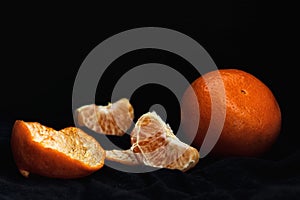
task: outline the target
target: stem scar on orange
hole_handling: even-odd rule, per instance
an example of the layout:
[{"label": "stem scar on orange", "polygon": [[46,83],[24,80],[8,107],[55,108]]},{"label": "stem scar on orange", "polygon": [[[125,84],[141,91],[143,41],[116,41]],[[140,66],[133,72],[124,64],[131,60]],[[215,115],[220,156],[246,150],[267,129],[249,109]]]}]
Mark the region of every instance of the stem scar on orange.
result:
[{"label": "stem scar on orange", "polygon": [[[281,113],[279,105],[272,92],[265,84],[253,75],[241,70],[235,69],[223,69],[209,72],[195,80],[185,92],[181,100],[182,106],[182,123],[184,132],[188,136],[192,136],[190,119],[194,116],[192,111],[196,103],[191,101],[196,98],[191,98],[193,89],[196,95],[199,107],[198,107],[200,115],[197,134],[192,144],[199,149],[202,144],[209,126],[211,117],[211,95],[216,95],[218,98],[218,89],[221,87],[216,80],[220,75],[224,85],[226,101],[219,99],[218,104],[226,106],[226,112],[224,126],[218,141],[212,150],[211,154],[218,156],[258,156],[268,151],[279,135],[281,127]],[[206,89],[209,85],[211,93]]]}]

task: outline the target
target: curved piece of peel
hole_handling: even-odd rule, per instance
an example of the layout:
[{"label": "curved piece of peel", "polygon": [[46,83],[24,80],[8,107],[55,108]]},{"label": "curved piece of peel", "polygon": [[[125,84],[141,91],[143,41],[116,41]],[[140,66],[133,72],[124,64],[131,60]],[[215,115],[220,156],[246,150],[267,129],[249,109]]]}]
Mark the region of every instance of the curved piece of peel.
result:
[{"label": "curved piece of peel", "polygon": [[113,103],[110,103],[106,106],[98,106],[94,104],[86,105],[81,107],[76,110],[77,121],[79,126],[84,126],[96,132],[108,135],[112,135],[121,136],[129,129],[132,123],[134,117],[133,108],[128,99],[123,98]]},{"label": "curved piece of peel", "polygon": [[105,151],[95,139],[76,127],[70,127],[57,131],[49,127],[44,126],[37,122],[25,122],[18,119],[14,124],[11,137],[11,148],[15,162],[21,174],[26,177],[31,173],[53,178],[64,178],[62,179],[84,177],[100,169],[104,165]]},{"label": "curved piece of peel", "polygon": [[132,145],[129,150],[114,150],[106,151],[106,159],[108,160],[123,163],[121,164],[132,165],[143,164],[148,166],[160,168],[177,169],[182,171],[186,171],[193,167],[198,163],[199,159],[199,152],[194,148],[184,143],[177,138],[173,133],[169,125],[164,122],[155,112],[150,112],[141,116],[137,122],[131,134],[131,141]]}]

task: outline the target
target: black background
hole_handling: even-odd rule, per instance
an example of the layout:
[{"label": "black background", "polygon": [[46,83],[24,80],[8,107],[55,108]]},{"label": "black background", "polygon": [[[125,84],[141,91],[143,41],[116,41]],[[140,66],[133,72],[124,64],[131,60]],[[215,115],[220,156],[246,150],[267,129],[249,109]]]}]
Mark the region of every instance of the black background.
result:
[{"label": "black background", "polygon": [[[3,13],[2,61],[0,71],[1,101],[0,105],[1,145],[0,197],[27,198],[51,197],[61,199],[89,197],[97,199],[101,197],[112,198],[160,198],[197,198],[217,199],[262,198],[266,199],[299,197],[300,192],[299,165],[299,133],[295,131],[297,111],[296,100],[296,80],[295,65],[291,64],[292,55],[290,45],[293,46],[293,26],[288,25],[289,20],[283,18],[283,9],[280,5],[276,7],[259,5],[253,1],[228,2],[219,3],[209,3],[186,7],[184,5],[163,7],[159,4],[127,6],[117,5],[109,7],[104,5],[75,8],[58,6],[42,5],[38,7],[13,6],[8,8],[8,12]],[[282,113],[282,130],[280,136],[269,153],[260,158],[203,158],[195,169],[185,174],[167,170],[161,170],[148,174],[128,174],[115,171],[106,166],[98,172],[84,179],[65,181],[37,177],[27,180],[19,175],[12,159],[9,147],[9,136],[14,120],[36,121],[57,129],[74,125],[72,113],[72,91],[75,78],[80,65],[91,50],[104,40],[113,35],[125,30],[147,26],[165,27],[179,31],[191,37],[201,44],[211,56],[219,68],[235,68],[244,70],[256,76],[271,89],[279,103]],[[174,55],[163,51],[146,50],[130,53],[113,63],[107,78],[99,86],[105,90],[104,95],[95,97],[98,104],[107,104],[114,81],[124,66],[128,67],[149,62],[160,62],[175,68],[182,66],[188,68],[190,64]],[[132,100],[137,117],[153,104],[158,103],[169,106],[168,113],[168,121],[171,126],[177,126],[178,118],[172,106],[176,106],[176,100],[172,99],[172,95],[158,97],[157,88],[153,86],[137,92]],[[187,73],[187,78],[191,81],[196,78],[194,73]]]}]

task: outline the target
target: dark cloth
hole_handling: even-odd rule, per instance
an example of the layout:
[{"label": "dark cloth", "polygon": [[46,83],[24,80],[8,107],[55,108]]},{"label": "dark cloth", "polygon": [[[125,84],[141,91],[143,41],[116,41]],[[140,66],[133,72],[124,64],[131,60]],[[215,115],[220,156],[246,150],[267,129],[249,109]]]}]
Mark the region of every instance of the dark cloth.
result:
[{"label": "dark cloth", "polygon": [[[268,155],[258,158],[237,157],[217,158],[206,157],[200,160],[196,167],[184,173],[176,170],[161,169],[156,171],[145,173],[131,173],[121,172],[106,166],[93,174],[84,178],[69,180],[52,179],[33,175],[26,179],[20,175],[13,160],[9,143],[13,121],[5,121],[1,120],[0,149],[1,156],[0,179],[0,199],[114,199],[224,199],[299,199],[300,193],[300,151],[295,148],[289,148],[282,138],[283,142],[275,145],[273,150]],[[284,153],[282,149],[287,149]]]}]

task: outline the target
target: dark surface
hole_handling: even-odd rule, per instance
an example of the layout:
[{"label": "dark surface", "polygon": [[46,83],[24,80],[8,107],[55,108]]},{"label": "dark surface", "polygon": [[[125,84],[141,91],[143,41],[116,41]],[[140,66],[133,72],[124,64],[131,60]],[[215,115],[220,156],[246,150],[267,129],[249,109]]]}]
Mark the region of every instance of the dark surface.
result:
[{"label": "dark surface", "polygon": [[[65,9],[58,7],[52,10],[36,9],[30,11],[21,7],[15,7],[5,16],[4,31],[5,37],[3,63],[1,67],[0,142],[0,199],[156,199],[300,199],[300,166],[299,133],[296,122],[298,109],[295,95],[297,80],[294,65],[290,64],[292,55],[287,45],[293,43],[292,35],[293,27],[288,26],[280,11],[280,5],[276,10],[269,6],[267,10],[252,1],[241,1],[237,3],[226,3],[196,6],[192,9],[182,7],[178,9],[137,9],[118,11],[115,7],[92,11],[88,10],[87,14],[82,13],[83,7],[79,10]],[[74,124],[72,113],[72,90],[77,71],[84,59],[93,48],[108,37],[125,30],[144,26],[158,26],[174,29],[188,35],[200,43],[209,53],[219,68],[236,68],[244,70],[254,75],[264,82],[272,91],[277,99],[282,112],[282,128],[280,136],[269,152],[258,158],[237,157],[217,158],[206,157],[200,160],[196,167],[185,173],[164,169],[149,173],[135,174],[120,172],[105,166],[97,172],[85,178],[72,180],[58,180],[35,176],[25,179],[18,172],[12,157],[9,142],[13,122],[17,119],[28,121],[37,121],[56,129],[60,129]],[[153,61],[163,63],[175,68],[188,67],[187,63],[174,55],[159,51],[142,51],[121,58],[113,64],[111,73],[115,75],[125,66],[132,66]],[[167,104],[168,122],[173,127],[178,127],[178,114],[174,111],[178,103],[171,95],[155,97],[157,88],[153,87],[153,93],[147,94],[152,89],[144,87],[137,91],[131,100],[138,117],[154,103]],[[98,104],[106,104],[109,100],[114,80],[109,74],[99,86],[105,90],[103,96],[95,98]],[[194,74],[187,72],[187,79],[195,79]]]},{"label": "dark surface", "polygon": [[[199,162],[196,167],[185,173],[181,172],[164,169],[148,173],[127,173],[118,171],[105,166],[100,170],[89,176],[81,179],[67,180],[50,179],[33,175],[27,179],[21,176],[18,172],[11,155],[9,144],[9,137],[12,124],[1,121],[1,135],[0,140],[1,144],[0,148],[1,152],[0,183],[0,199],[230,199],[299,199],[300,191],[300,151],[296,149],[280,150],[289,146],[288,141],[274,146],[280,149],[271,153],[276,156],[267,156],[259,158],[234,157],[220,158],[219,159],[206,157]],[[279,154],[285,151],[284,155]]]}]

